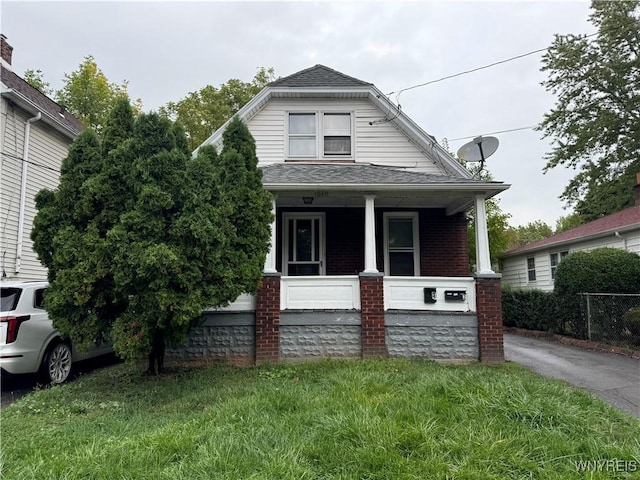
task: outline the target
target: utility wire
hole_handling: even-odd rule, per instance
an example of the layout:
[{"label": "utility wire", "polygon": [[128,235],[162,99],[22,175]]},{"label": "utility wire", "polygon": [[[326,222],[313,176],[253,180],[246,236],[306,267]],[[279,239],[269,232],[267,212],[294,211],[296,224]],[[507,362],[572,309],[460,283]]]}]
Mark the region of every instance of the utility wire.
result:
[{"label": "utility wire", "polygon": [[36,166],[42,168],[59,173],[60,173],[60,169],[58,169],[32,161],[26,160],[24,158],[4,152],[2,152],[2,156],[10,158]]},{"label": "utility wire", "polygon": [[[505,130],[491,132],[487,133],[483,133],[482,135],[492,135],[496,134],[507,133],[517,131],[533,129],[537,127],[537,125],[531,125],[533,126],[522,127]],[[447,139],[447,141],[451,142],[455,141],[468,139],[477,137],[479,135],[472,135],[470,136],[460,137],[452,139]]]},{"label": "utility wire", "polygon": [[[396,91],[391,92],[386,95],[389,96],[395,93],[397,99],[401,93],[410,90],[439,82],[481,70],[489,68],[519,59],[528,56],[546,51],[552,47],[548,47],[539,49],[522,54],[479,67],[464,71],[420,84],[412,86]],[[584,38],[592,37],[598,34],[598,32],[586,35]]]}]

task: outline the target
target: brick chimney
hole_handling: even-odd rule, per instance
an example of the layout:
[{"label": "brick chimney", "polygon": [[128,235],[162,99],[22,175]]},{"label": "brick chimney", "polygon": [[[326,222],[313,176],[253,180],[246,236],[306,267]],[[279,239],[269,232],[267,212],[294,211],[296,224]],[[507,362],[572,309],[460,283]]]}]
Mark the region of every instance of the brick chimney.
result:
[{"label": "brick chimney", "polygon": [[0,49],[1,59],[11,66],[12,60],[12,55],[13,47],[7,43],[7,38],[4,34],[0,34]]},{"label": "brick chimney", "polygon": [[634,190],[635,198],[635,206],[640,206],[640,173],[636,173],[636,184],[633,189]]}]

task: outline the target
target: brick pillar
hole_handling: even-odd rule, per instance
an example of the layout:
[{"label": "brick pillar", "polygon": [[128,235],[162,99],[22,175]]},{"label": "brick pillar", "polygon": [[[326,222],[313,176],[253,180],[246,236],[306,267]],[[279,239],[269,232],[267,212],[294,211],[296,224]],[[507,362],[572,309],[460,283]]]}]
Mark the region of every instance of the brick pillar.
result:
[{"label": "brick pillar", "polygon": [[364,358],[384,357],[388,355],[385,336],[384,307],[383,273],[360,273],[361,322],[361,334],[362,356]]},{"label": "brick pillar", "polygon": [[279,362],[280,354],[280,294],[281,282],[280,273],[271,274],[265,273],[262,279],[261,285],[257,293],[257,299],[255,317],[255,357],[256,364],[267,362]]},{"label": "brick pillar", "polygon": [[501,275],[491,274],[476,274],[476,294],[480,359],[481,363],[504,363],[503,331],[501,296]]}]

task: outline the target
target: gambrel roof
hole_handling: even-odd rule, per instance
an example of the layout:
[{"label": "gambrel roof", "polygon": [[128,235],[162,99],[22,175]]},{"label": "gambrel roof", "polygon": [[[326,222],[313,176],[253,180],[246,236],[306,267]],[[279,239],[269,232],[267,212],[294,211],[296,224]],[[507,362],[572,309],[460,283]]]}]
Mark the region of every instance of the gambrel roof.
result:
[{"label": "gambrel roof", "polygon": [[270,83],[269,86],[274,87],[291,87],[295,88],[318,87],[349,87],[370,86],[373,84],[349,76],[337,71],[323,65],[318,64],[314,66],[298,72]]}]

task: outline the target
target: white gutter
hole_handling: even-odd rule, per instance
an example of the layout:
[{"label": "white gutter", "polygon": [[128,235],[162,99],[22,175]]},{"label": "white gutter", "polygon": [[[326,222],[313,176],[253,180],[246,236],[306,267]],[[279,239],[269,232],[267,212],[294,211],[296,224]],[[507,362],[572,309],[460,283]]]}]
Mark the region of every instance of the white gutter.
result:
[{"label": "white gutter", "polygon": [[460,184],[456,183],[422,184],[355,184],[347,183],[343,184],[335,183],[298,184],[284,183],[272,183],[264,182],[263,185],[266,190],[273,191],[285,191],[289,190],[293,191],[314,190],[340,191],[344,190],[355,191],[435,191],[444,191],[448,190],[456,192],[467,192],[475,194],[488,193],[494,195],[509,188],[510,184],[494,183]]},{"label": "white gutter", "polygon": [[29,142],[31,124],[38,121],[43,117],[39,111],[34,117],[27,119],[25,123],[22,168],[21,189],[20,194],[19,213],[18,234],[16,248],[15,269],[15,273],[19,273],[21,268],[22,251],[24,232],[24,223],[26,196],[28,173],[28,164]]},{"label": "white gutter", "polygon": [[[5,88],[6,86],[2,84],[3,89],[2,92],[2,97],[8,97],[9,99],[28,112],[30,111],[34,113],[39,112],[42,116],[41,108],[19,92],[14,89]],[[44,116],[43,121],[65,136],[72,140],[77,136],[78,132],[75,131],[69,128],[69,126],[61,122],[56,118],[47,112],[44,112]]]}]

